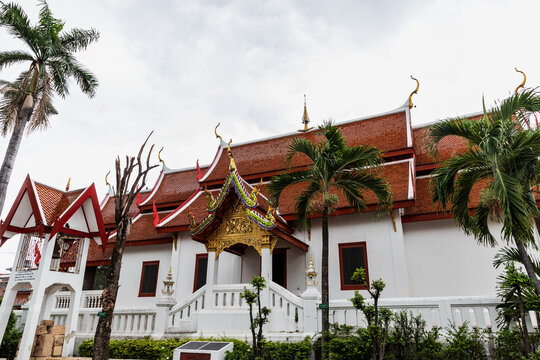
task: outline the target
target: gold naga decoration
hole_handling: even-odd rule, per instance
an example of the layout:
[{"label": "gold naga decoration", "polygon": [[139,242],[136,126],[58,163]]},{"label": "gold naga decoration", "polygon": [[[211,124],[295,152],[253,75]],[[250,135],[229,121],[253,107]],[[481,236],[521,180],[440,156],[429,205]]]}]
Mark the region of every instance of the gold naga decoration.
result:
[{"label": "gold naga decoration", "polygon": [[521,84],[517,86],[515,90],[515,94],[517,94],[520,88],[524,88],[526,81],[526,76],[524,72],[519,70],[515,67],[515,71],[521,73],[523,76],[523,80]]},{"label": "gold naga decoration", "polygon": [[419,89],[419,81],[411,75],[410,74],[411,79],[415,80],[417,84],[416,87],[417,88],[410,93],[408,101],[409,105],[409,109],[412,109],[414,105],[413,106],[412,97],[413,95],[417,94],[417,93]]},{"label": "gold naga decoration", "polygon": [[208,190],[206,186],[205,186],[203,190],[206,196],[208,197],[209,201],[208,206],[209,206],[214,202],[214,198],[212,194]]},{"label": "gold naga decoration", "polygon": [[164,164],[164,162],[162,158],[161,157],[161,152],[163,151],[164,147],[162,146],[158,153],[158,160],[162,163]]},{"label": "gold naga decoration", "polygon": [[217,133],[217,129],[220,125],[220,122],[218,122],[218,124],[216,126],[214,131],[216,138],[218,138],[222,141],[223,141],[222,137]]},{"label": "gold naga decoration", "polygon": [[196,225],[195,219],[193,213],[192,214],[191,210],[190,208],[187,215],[190,222],[190,227],[195,227]]},{"label": "gold naga decoration", "polygon": [[228,147],[228,154],[230,158],[230,170],[235,170],[236,168],[234,157],[231,150],[231,146],[230,146],[232,142],[232,138],[231,138],[227,145]]},{"label": "gold naga decoration", "polygon": [[108,175],[109,175],[111,171],[109,170],[110,171],[106,174],[105,179],[105,184],[110,187],[111,185],[108,181]]}]

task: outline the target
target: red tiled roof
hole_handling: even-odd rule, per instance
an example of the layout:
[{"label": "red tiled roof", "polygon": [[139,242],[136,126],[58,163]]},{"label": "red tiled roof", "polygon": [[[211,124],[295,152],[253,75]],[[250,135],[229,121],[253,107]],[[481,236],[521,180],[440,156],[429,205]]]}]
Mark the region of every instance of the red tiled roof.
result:
[{"label": "red tiled roof", "polygon": [[65,192],[37,182],[34,182],[37,194],[42,207],[47,224],[50,225],[56,221],[56,220],[85,189],[79,189],[71,191]]},{"label": "red tiled roof", "polygon": [[[115,226],[115,201],[116,197],[110,197],[105,204],[101,210],[104,224],[106,227]],[[132,203],[128,212],[129,216],[135,215],[139,210],[139,209],[136,203],[136,198]],[[148,194],[148,192],[141,192],[141,197],[144,198],[144,196]]]},{"label": "red tiled roof", "polygon": [[[433,214],[442,212],[442,208],[438,204],[434,204],[432,201],[430,186],[430,178],[416,179],[416,199],[414,207],[408,208],[405,209],[405,215]],[[482,186],[481,184],[477,184],[472,189],[470,197],[470,208],[474,208],[478,205],[480,198],[480,193]]]},{"label": "red tiled roof", "polygon": [[[167,204],[178,205],[187,199],[193,192],[199,188],[199,184],[197,178],[197,169],[190,169],[186,170],[164,173],[163,178],[159,184],[155,184],[159,187],[155,192],[151,191],[149,200],[143,197],[144,207],[151,207],[153,202],[155,201],[157,206],[158,205],[162,206]],[[207,168],[205,167],[200,169],[203,174]]]},{"label": "red tiled roof", "polygon": [[[316,130],[306,133],[291,134],[281,137],[238,145],[231,148],[239,172],[246,180],[260,174],[272,174],[286,169],[283,159],[293,138],[298,137],[317,142],[322,138]],[[380,150],[385,152],[407,148],[407,140],[406,115],[404,111],[394,113],[360,121],[353,121],[337,125],[346,139],[347,145],[352,146],[368,144],[375,146]],[[230,161],[224,148],[217,164],[208,176],[203,183],[210,183],[226,178]],[[306,156],[296,156],[292,162],[292,168],[310,164]]]},{"label": "red tiled roof", "polygon": [[[155,240],[172,239],[171,234],[167,233],[158,233],[154,227],[153,220],[154,222],[153,213],[148,213],[144,214],[141,214],[136,217],[132,223],[129,234],[126,239],[126,245],[129,247],[130,243]],[[115,234],[108,241],[109,246],[115,242]],[[159,217],[165,217],[170,213],[159,213]]]}]

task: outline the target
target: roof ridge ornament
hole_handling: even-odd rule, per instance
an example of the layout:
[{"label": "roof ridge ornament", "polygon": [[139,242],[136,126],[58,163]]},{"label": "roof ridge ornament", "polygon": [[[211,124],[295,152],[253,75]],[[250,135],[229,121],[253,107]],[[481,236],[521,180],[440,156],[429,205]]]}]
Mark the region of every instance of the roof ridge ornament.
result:
[{"label": "roof ridge ornament", "polygon": [[65,190],[66,192],[69,191],[70,187],[71,176],[70,178],[69,176],[68,180]]},{"label": "roof ridge ornament", "polygon": [[521,73],[523,76],[523,80],[521,84],[517,86],[515,90],[515,94],[517,94],[520,88],[524,88],[526,81],[526,76],[524,72],[517,69],[517,67],[515,67],[515,71]]},{"label": "roof ridge ornament", "polygon": [[229,156],[231,161],[230,162],[230,170],[236,170],[236,167],[234,157],[231,150],[231,146],[230,146],[232,142],[232,138],[231,138],[227,145],[227,149],[228,155]]},{"label": "roof ridge ornament", "polygon": [[416,89],[411,92],[409,96],[408,103],[409,109],[411,109],[416,106],[414,104],[413,106],[412,97],[413,95],[417,94],[417,93],[419,89],[419,81],[411,75],[410,74],[411,79],[415,80],[417,84],[416,87]]},{"label": "roof ridge ornament", "polygon": [[158,160],[165,165],[165,163],[163,159],[162,160],[160,153],[161,155],[161,153],[164,148],[164,146],[162,146],[158,153]]},{"label": "roof ridge ornament", "polygon": [[111,186],[111,185],[108,180],[108,175],[109,175],[111,171],[109,170],[105,177],[105,185],[109,186],[110,188]]},{"label": "roof ridge ornament", "polygon": [[307,107],[306,94],[304,94],[304,109],[302,119],[302,123],[304,124],[304,128],[300,130],[297,131],[302,132],[306,132],[314,128],[312,127],[308,127],[308,125],[310,121],[307,110]]}]

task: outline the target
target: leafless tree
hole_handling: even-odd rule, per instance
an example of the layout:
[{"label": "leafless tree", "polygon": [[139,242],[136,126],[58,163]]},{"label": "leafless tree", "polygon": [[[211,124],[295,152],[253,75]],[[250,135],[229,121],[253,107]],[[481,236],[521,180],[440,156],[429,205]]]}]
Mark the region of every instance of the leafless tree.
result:
[{"label": "leafless tree", "polygon": [[111,332],[111,326],[116,299],[118,291],[118,285],[125,242],[127,236],[131,225],[131,218],[129,210],[140,189],[143,189],[146,183],[146,178],[149,171],[159,165],[150,165],[150,158],[154,145],[150,147],[145,163],[143,163],[142,156],[146,145],[153,132],[151,132],[141,146],[137,157],[131,157],[126,155],[126,160],[124,168],[122,169],[120,157],[115,160],[116,181],[115,196],[115,209],[116,239],[107,276],[106,286],[101,296],[102,302],[102,311],[98,314],[99,319],[94,338],[94,350],[93,359],[105,360],[109,358],[109,343]]}]

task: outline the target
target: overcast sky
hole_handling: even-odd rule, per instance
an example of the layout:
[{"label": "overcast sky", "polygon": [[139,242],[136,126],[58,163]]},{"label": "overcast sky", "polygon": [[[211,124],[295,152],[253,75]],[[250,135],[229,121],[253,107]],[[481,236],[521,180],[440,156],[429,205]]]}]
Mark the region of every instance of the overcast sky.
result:
[{"label": "overcast sky", "polygon": [[[96,28],[101,34],[101,39],[78,57],[100,80],[95,98],[89,99],[72,84],[70,97],[55,100],[59,115],[53,117],[49,130],[24,137],[11,179],[2,219],[6,215],[27,173],[36,180],[63,189],[71,176],[71,189],[85,187],[95,182],[101,197],[105,192],[104,176],[113,166],[115,155],[134,154],[148,133],[153,129],[152,143],[165,147],[162,156],[170,168],[193,167],[198,158],[203,165],[211,161],[218,144],[212,129],[221,121],[220,135],[237,143],[296,130],[302,127],[303,95],[307,94],[308,110],[313,126],[329,118],[341,121],[389,111],[403,104],[416,85],[408,76],[413,75],[421,81],[412,112],[413,125],[481,110],[482,94],[488,105],[510,94],[523,78],[513,70],[515,66],[526,72],[529,86],[540,86],[538,27],[539,1],[468,0],[464,1],[181,1],[144,1],[140,0],[94,1],[50,0],[49,4],[55,15],[66,22],[65,27]],[[12,38],[0,27],[0,50],[24,49],[24,44]],[[14,241],[0,248],[0,271],[11,265]],[[19,1],[33,20],[37,18],[37,1]],[[12,80],[26,65],[0,71],[0,79]],[[0,139],[0,152],[4,153],[8,139]]]}]

